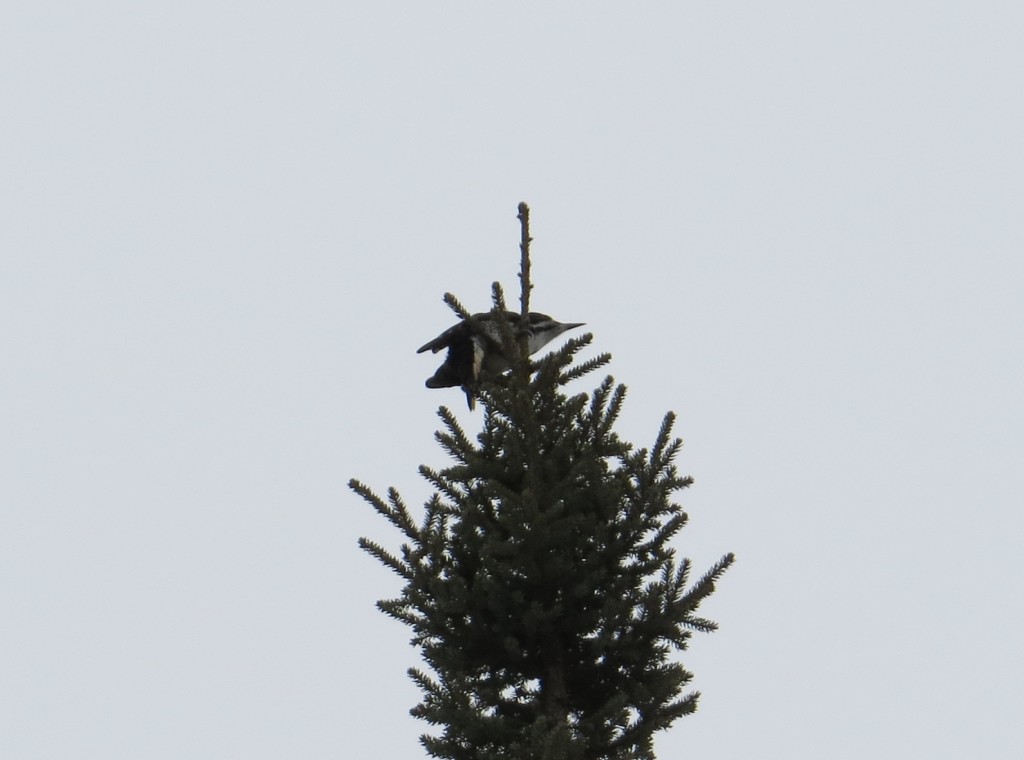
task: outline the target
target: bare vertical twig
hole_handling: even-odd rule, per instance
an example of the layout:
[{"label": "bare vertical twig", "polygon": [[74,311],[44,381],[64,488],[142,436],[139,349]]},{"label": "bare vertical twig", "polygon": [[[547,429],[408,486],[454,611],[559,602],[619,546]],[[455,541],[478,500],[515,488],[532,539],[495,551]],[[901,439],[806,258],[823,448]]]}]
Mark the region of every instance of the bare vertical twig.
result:
[{"label": "bare vertical twig", "polygon": [[521,284],[521,312],[522,324],[528,324],[527,317],[529,310],[530,292],[533,286],[530,277],[530,247],[531,239],[529,225],[529,206],[524,202],[520,202],[518,206],[518,216],[521,226],[521,263],[519,277]]}]

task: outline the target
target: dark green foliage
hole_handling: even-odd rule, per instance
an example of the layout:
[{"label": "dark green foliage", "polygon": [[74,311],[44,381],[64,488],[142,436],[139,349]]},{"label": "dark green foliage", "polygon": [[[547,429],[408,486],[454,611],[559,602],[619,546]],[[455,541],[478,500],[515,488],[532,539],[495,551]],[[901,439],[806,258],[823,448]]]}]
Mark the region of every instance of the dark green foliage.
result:
[{"label": "dark green foliage", "polygon": [[[472,441],[446,407],[439,410],[443,426],[436,439],[455,462],[443,470],[419,470],[436,490],[418,524],[393,488],[384,501],[355,480],[350,485],[406,536],[398,556],[364,538],[359,545],[404,578],[401,596],[379,602],[380,610],[410,626],[430,672],[410,670],[424,698],[411,712],[441,730],[421,739],[430,756],[458,760],[557,758],[562,759],[653,758],[653,734],[696,709],[697,694],[685,692],[692,675],[675,658],[694,631],[714,631],[715,624],[694,614],[734,558],[728,554],[689,586],[690,562],[676,558],[671,544],[687,518],[671,496],[692,482],[678,473],[674,461],[682,442],[672,436],[673,414],[666,414],[652,449],[635,450],[612,431],[627,392],[609,376],[590,394],[565,395],[566,383],[608,364],[608,354],[573,366],[574,356],[592,342],[588,333],[532,365],[522,358],[509,374],[481,388],[485,410],[482,432]],[[498,290],[495,307],[504,310]]]}]

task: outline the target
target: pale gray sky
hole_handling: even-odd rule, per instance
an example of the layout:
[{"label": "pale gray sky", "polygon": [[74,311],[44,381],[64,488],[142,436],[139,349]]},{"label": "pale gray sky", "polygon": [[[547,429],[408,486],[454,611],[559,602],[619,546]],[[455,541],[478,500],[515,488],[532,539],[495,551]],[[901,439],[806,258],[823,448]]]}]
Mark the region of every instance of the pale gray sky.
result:
[{"label": "pale gray sky", "polygon": [[0,758],[420,758],[408,631],[372,607],[401,583],[354,547],[360,534],[395,546],[398,536],[344,486],[352,475],[419,505],[430,493],[415,468],[447,461],[433,440],[438,403],[451,404],[471,431],[479,424],[458,393],[423,388],[438,361],[413,352],[453,320],[440,295],[451,289],[473,310],[486,310],[492,279],[515,291],[519,200],[533,206],[535,309],[587,324],[631,393],[619,434],[649,446],[666,409],[678,411],[682,471],[696,476],[679,550],[705,566],[728,550],[739,560],[703,611],[723,626],[688,652],[701,709],[658,739],[661,758],[1014,758],[1024,755],[1020,472],[1024,376],[1024,7],[1018,2],[361,3],[100,3],[7,2],[0,20]]}]

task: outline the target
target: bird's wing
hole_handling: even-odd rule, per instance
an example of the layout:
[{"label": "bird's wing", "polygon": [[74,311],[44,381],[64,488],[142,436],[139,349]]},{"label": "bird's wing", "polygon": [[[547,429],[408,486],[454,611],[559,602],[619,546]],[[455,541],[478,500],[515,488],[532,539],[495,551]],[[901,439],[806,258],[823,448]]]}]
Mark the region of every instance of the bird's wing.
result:
[{"label": "bird's wing", "polygon": [[460,323],[446,330],[434,339],[425,344],[418,349],[416,353],[422,353],[428,350],[436,353],[449,346],[453,338],[462,327],[462,323]]}]

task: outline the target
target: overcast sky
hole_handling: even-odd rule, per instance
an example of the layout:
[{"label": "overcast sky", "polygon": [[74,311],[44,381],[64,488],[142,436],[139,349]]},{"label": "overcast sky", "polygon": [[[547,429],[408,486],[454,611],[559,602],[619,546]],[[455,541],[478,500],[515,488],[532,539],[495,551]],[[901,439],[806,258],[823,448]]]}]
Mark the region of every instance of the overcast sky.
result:
[{"label": "overcast sky", "polygon": [[1024,5],[1017,1],[539,3],[397,2],[8,2],[0,16],[0,757],[18,759],[424,758],[416,737],[428,727],[407,715],[420,696],[404,672],[418,661],[406,628],[375,611],[374,600],[397,594],[401,581],[355,547],[360,534],[397,547],[397,534],[344,486],[353,475],[381,491],[394,484],[414,506],[430,496],[416,466],[448,461],[433,439],[438,404],[450,404],[470,431],[480,424],[457,390],[424,389],[440,358],[413,352],[453,321],[440,296],[450,289],[472,310],[486,310],[492,280],[516,293],[519,200],[533,207],[535,309],[587,325],[630,394],[618,433],[649,446],[667,409],[679,413],[680,469],[697,480],[680,498],[692,518],[678,545],[703,568],[729,550],[739,558],[703,610],[722,630],[696,639],[683,661],[695,672],[701,708],[657,739],[660,758],[1022,758],[1024,695],[1021,468],[1024,463]]}]

